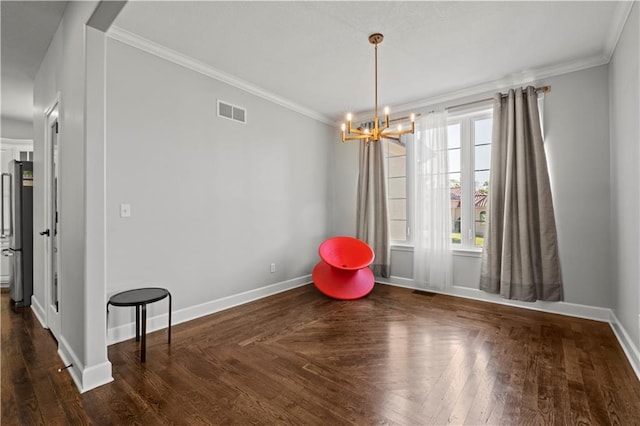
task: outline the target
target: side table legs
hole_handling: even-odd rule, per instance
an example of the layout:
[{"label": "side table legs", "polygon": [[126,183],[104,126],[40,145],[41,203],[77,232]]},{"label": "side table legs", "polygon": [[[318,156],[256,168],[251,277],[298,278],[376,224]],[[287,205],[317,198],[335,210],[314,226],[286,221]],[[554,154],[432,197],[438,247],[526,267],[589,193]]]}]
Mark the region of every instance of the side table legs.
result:
[{"label": "side table legs", "polygon": [[136,311],[136,322],[135,326],[136,332],[136,341],[139,341],[140,339],[140,305],[136,305],[135,307]]},{"label": "side table legs", "polygon": [[168,342],[170,345],[171,341],[171,325],[172,305],[172,296],[170,292],[168,292],[169,301],[168,314]]},{"label": "side table legs", "polygon": [[147,315],[146,310],[146,304],[142,304],[142,313],[141,328],[142,326],[141,335],[141,362],[145,363],[146,357],[146,319]]}]

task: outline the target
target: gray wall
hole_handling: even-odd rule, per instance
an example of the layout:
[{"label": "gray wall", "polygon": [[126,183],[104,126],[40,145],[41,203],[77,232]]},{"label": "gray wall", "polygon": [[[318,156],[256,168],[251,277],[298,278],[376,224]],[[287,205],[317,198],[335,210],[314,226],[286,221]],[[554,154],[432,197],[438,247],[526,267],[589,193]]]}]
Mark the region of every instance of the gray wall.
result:
[{"label": "gray wall", "polygon": [[639,21],[640,9],[639,4],[635,3],[621,36],[610,64],[609,82],[610,86],[611,158],[611,226],[612,248],[610,260],[612,266],[613,298],[613,311],[635,344],[636,348],[640,347],[640,261],[640,224],[640,175],[638,167],[640,160],[640,133],[639,129],[640,105],[639,63],[640,41]]},{"label": "gray wall", "polygon": [[[565,286],[565,302],[601,307],[611,307],[612,299],[609,259],[609,154],[608,67],[604,65],[535,82],[535,85],[551,84],[551,92],[545,96],[545,146],[548,157],[556,215],[561,261]],[[357,176],[357,149],[349,147],[342,149],[337,147],[334,162],[337,166],[352,168],[348,171],[336,170],[334,174],[341,181],[334,181],[335,194],[334,209],[342,217],[355,216],[355,180]],[[453,256],[454,272],[453,282],[455,286],[477,289],[480,270],[480,257],[471,253],[463,253]],[[392,249],[392,276],[412,279],[413,254],[410,248],[401,247]],[[355,229],[350,221],[337,225],[338,233],[352,234]],[[443,105],[433,105],[416,112],[425,113]],[[485,93],[472,97],[479,100],[493,93]],[[447,105],[463,103],[470,99],[461,99]]]},{"label": "gray wall", "polygon": [[[317,259],[317,247],[327,236],[331,224],[329,162],[336,134],[334,128],[196,72],[109,38],[107,48],[107,170],[107,293],[142,285],[161,285],[173,293],[174,311],[309,274]],[[216,99],[247,108],[247,124],[241,124],[217,117]],[[115,311],[109,327],[132,322],[132,313]],[[120,203],[131,204],[131,218],[120,218]],[[150,306],[150,315],[166,312],[166,306]],[[270,273],[271,262],[276,263],[276,273]]]}]

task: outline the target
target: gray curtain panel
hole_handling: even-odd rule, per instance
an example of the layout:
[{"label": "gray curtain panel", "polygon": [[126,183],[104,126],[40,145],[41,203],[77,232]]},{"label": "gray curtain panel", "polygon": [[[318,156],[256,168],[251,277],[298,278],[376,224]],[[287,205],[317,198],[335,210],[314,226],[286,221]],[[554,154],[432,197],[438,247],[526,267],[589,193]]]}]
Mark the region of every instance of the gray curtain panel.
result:
[{"label": "gray curtain panel", "polygon": [[387,196],[387,183],[382,142],[371,142],[367,144],[363,141],[360,146],[359,163],[359,172],[357,198],[357,233],[356,237],[370,245],[375,253],[375,258],[371,268],[375,274],[385,277],[390,277],[390,253],[389,226]]},{"label": "gray curtain panel", "polygon": [[494,99],[493,132],[491,157],[490,196],[489,212],[482,259],[480,289],[493,293],[499,293],[503,298],[525,301],[543,300],[548,301],[564,300],[555,221],[547,165],[540,125],[536,91],[532,86],[525,90],[510,90],[507,96],[497,94]]}]

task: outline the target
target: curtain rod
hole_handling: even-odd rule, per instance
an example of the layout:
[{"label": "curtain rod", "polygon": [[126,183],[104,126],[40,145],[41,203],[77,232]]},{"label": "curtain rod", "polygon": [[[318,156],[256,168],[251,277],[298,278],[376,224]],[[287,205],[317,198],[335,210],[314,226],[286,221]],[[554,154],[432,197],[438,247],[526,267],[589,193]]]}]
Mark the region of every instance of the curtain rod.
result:
[{"label": "curtain rod", "polygon": [[[392,123],[402,121],[410,120],[411,117],[409,116],[405,116],[403,117],[399,117],[394,119],[390,119],[388,123]],[[366,121],[365,121],[360,124],[362,125],[366,123],[370,123],[373,122],[373,119],[370,120]],[[421,116],[420,112],[413,115],[416,118]]]},{"label": "curtain rod", "polygon": [[[401,117],[389,120],[390,123],[401,121],[405,121],[410,119],[412,117],[408,116],[403,116],[405,117]],[[419,113],[417,113],[413,116],[416,118],[421,116],[421,114]]]},{"label": "curtain rod", "polygon": [[[462,107],[472,105],[479,103],[486,102],[493,100],[493,96],[489,98],[482,99],[480,100],[472,101],[456,105],[450,106],[445,108],[445,110],[448,110]],[[547,86],[543,86],[535,88],[535,92],[538,93],[546,93],[550,92],[552,86],[548,85]],[[509,95],[507,94],[502,94],[502,97],[506,97]]]}]

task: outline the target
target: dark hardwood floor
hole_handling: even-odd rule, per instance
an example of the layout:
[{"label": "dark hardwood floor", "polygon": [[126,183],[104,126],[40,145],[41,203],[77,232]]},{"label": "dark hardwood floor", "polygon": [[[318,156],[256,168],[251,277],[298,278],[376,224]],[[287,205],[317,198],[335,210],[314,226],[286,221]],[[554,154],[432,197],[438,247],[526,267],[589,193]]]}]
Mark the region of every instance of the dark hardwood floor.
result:
[{"label": "dark hardwood floor", "polygon": [[166,330],[149,334],[146,364],[140,364],[137,344],[132,340],[108,347],[115,382],[80,395],[67,372],[56,372],[61,365],[53,338],[41,327],[30,311],[11,312],[7,293],[2,295],[1,424],[311,424],[392,424],[415,425],[446,424],[483,424],[640,425],[640,385],[608,324],[379,285],[367,298],[348,302],[329,300],[310,285],[173,327],[171,346],[166,344]]}]

